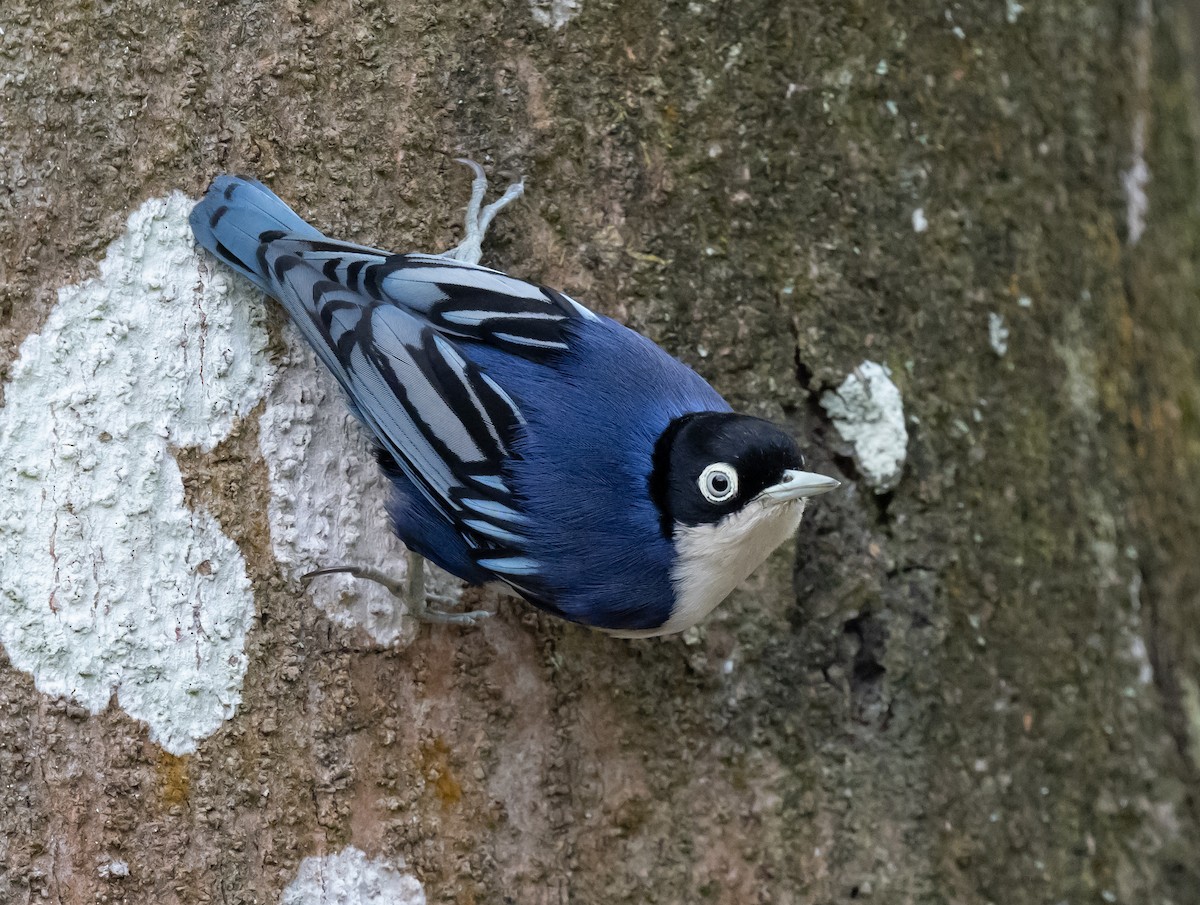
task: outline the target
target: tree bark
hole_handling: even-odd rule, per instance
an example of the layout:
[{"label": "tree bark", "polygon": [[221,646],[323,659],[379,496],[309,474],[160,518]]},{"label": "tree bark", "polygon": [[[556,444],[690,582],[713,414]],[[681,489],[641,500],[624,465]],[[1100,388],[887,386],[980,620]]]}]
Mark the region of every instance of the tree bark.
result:
[{"label": "tree bark", "polygon": [[[0,570],[0,901],[203,903],[342,901],[800,903],[1200,902],[1200,556],[1200,290],[1195,21],[1182,1],[833,4],[829,1],[420,3],[386,0],[213,4],[6,0],[0,16],[0,443],[28,457],[6,475]],[[697,630],[667,640],[616,641],[475,590],[463,597],[499,612],[478,630],[402,625],[376,590],[302,586],[296,576],[327,550],[368,549],[390,558],[359,436],[276,310],[189,254],[170,192],[197,196],[218,172],[254,174],[330,235],[397,250],[441,251],[456,243],[469,180],[446,155],[475,157],[501,185],[525,177],[528,195],[495,223],[483,263],[554,286],[643,332],[706,376],[736,407],[789,425],[815,469],[844,478],[844,488],[813,503],[797,536]],[[867,363],[884,365],[900,394],[907,439],[899,482],[885,491],[822,401]],[[88,529],[113,503],[62,491],[63,467],[78,478],[111,468],[123,525],[173,526],[197,543]],[[161,430],[127,415],[164,390],[161,405],[183,413]],[[120,385],[104,350],[131,350],[116,325],[143,341]],[[307,447],[328,457],[330,480],[298,487]],[[90,542],[95,575],[64,554],[67,531]],[[163,571],[145,586],[137,557],[158,548]],[[74,424],[85,452],[61,448]]]}]

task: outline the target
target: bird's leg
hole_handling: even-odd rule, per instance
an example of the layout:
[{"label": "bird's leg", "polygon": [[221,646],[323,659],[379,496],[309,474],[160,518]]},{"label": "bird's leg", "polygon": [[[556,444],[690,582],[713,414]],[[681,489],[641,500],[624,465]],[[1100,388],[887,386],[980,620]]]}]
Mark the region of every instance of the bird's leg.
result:
[{"label": "bird's leg", "polygon": [[408,559],[407,588],[399,581],[372,567],[366,566],[342,566],[317,569],[302,576],[301,580],[306,584],[314,577],[338,573],[348,573],[354,577],[371,581],[381,585],[404,603],[408,614],[420,621],[443,624],[474,625],[493,614],[483,610],[458,613],[452,613],[431,609],[428,603],[454,604],[454,598],[425,592],[424,577],[424,558],[410,550],[407,554]]},{"label": "bird's leg", "polygon": [[465,220],[466,233],[463,240],[459,245],[441,255],[469,264],[478,264],[482,255],[481,245],[488,227],[500,211],[524,193],[524,181],[511,184],[500,198],[485,207],[482,203],[488,187],[486,174],[480,164],[465,158],[456,158],[456,161],[470,168],[474,174],[471,197],[468,204]]},{"label": "bird's leg", "polygon": [[[423,621],[441,623],[475,625],[481,619],[491,616],[490,612],[481,610],[462,613],[448,613],[443,611],[430,609],[428,605],[430,601],[441,603],[455,603],[454,598],[426,592],[424,577],[424,558],[410,549],[407,554],[408,560],[407,583],[407,600],[410,610],[410,614]],[[411,601],[420,601],[420,605],[414,605]]]}]

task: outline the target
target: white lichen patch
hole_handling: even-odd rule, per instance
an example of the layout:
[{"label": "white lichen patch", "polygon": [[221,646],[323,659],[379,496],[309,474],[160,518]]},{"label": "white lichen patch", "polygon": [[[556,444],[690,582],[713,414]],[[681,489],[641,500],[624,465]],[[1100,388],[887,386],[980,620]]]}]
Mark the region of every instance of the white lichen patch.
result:
[{"label": "white lichen patch", "polygon": [[[1137,669],[1139,683],[1145,687],[1153,682],[1154,674],[1153,665],[1146,645],[1142,635],[1141,602],[1141,591],[1144,579],[1140,570],[1134,569],[1127,587],[1131,617],[1126,630],[1129,641],[1129,658]],[[1132,551],[1132,558],[1136,558],[1136,551]]]},{"label": "white lichen patch", "polygon": [[929,224],[925,212],[923,208],[916,208],[912,213],[911,217],[912,227],[915,232],[919,234],[927,231]]},{"label": "white lichen patch", "polygon": [[403,872],[403,864],[394,866],[380,859],[370,859],[360,850],[352,846],[336,854],[303,859],[296,876],[284,891],[281,899],[282,905],[425,905],[426,899],[422,885],[416,878]]},{"label": "white lichen patch", "polygon": [[98,876],[104,879],[118,878],[123,878],[129,876],[130,872],[128,863],[122,860],[104,861],[97,869]]},{"label": "white lichen patch", "polygon": [[1132,157],[1130,167],[1121,173],[1121,182],[1126,198],[1127,237],[1130,245],[1136,245],[1145,231],[1149,209],[1149,197],[1146,190],[1150,180],[1150,172],[1146,158],[1148,129],[1149,125],[1151,56],[1152,50],[1151,27],[1153,12],[1150,0],[1138,0],[1133,41],[1134,70],[1133,91],[1134,111],[1130,144]]},{"label": "white lichen patch", "polygon": [[555,29],[560,29],[579,13],[581,6],[580,0],[530,0],[531,15],[538,24]]},{"label": "white lichen patch", "polygon": [[988,319],[988,329],[989,343],[997,356],[1002,357],[1007,355],[1010,332],[1002,315],[998,313],[991,312]]},{"label": "white lichen patch", "polygon": [[1146,190],[1150,179],[1150,173],[1145,156],[1147,117],[1145,111],[1139,111],[1135,116],[1133,131],[1133,159],[1130,168],[1121,173],[1122,186],[1126,196],[1127,206],[1127,230],[1129,245],[1136,245],[1145,231],[1149,207],[1149,198]]},{"label": "white lichen patch", "polygon": [[[286,328],[287,361],[270,390],[260,422],[259,443],[268,471],[270,493],[269,518],[273,553],[286,574],[294,580],[315,569],[349,564],[372,566],[399,580],[406,575],[405,547],[393,532],[386,508],[391,487],[378,466],[367,433],[350,413],[343,393],[293,325]],[[340,574],[315,578],[307,588],[314,602],[333,621],[345,627],[362,626],[379,644],[393,644],[406,629],[401,602],[380,584]],[[451,595],[457,591],[453,580],[431,566],[426,571],[426,584],[437,593]],[[416,624],[407,620],[407,636],[415,634]]]},{"label": "white lichen patch", "polygon": [[1066,374],[1061,386],[1074,413],[1087,425],[1099,424],[1100,417],[1098,373],[1099,363],[1094,352],[1081,338],[1084,334],[1083,318],[1073,308],[1064,315],[1064,342],[1055,341],[1053,347],[1065,366]]},{"label": "white lichen patch", "polygon": [[173,754],[188,753],[236,710],[246,663],[242,645],[255,608],[243,557],[209,514],[189,508],[172,447],[214,448],[263,395],[268,369],[258,295],[210,262],[198,260],[186,218],[193,203],[180,193],[148,201],[128,218],[126,232],[110,246],[96,278],[62,289],[42,331],[25,339],[5,390],[0,439],[0,639],[14,666],[31,674],[40,692],[71,698],[95,713],[115,698],[120,707],[149,726],[152,738]]},{"label": "white lichen patch", "polygon": [[879,493],[889,490],[899,481],[905,460],[908,437],[900,392],[891,379],[889,370],[882,364],[865,360],[845,380],[837,390],[824,392],[820,401],[841,437],[852,447],[853,456],[866,481]]}]

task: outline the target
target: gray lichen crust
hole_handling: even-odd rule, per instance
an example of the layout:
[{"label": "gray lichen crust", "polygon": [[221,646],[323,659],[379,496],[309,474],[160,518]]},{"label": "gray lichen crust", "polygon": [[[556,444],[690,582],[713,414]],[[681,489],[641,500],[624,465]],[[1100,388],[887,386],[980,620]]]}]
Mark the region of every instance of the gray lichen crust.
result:
[{"label": "gray lichen crust", "polygon": [[854,460],[870,486],[879,494],[893,489],[900,479],[907,454],[908,437],[901,395],[886,366],[872,361],[865,361],[850,373],[837,389],[823,394],[819,400],[841,437],[852,447]]}]

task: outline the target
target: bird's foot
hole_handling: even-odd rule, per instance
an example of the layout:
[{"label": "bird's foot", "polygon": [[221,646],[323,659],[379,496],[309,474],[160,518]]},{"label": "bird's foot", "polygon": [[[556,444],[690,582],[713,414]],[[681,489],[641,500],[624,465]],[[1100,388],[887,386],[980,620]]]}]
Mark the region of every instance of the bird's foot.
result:
[{"label": "bird's foot", "polygon": [[341,566],[318,569],[305,574],[301,579],[306,585],[314,577],[338,573],[344,573],[380,584],[404,603],[407,614],[420,621],[431,623],[473,626],[493,614],[485,610],[457,613],[434,609],[429,606],[430,602],[446,605],[455,603],[455,598],[426,592],[424,584],[423,558],[410,551],[407,582],[402,582],[373,567],[365,566]]},{"label": "bird's foot", "polygon": [[471,197],[466,211],[465,224],[466,232],[462,243],[441,255],[469,264],[478,264],[482,256],[482,242],[491,223],[500,211],[524,193],[524,181],[511,184],[501,197],[487,206],[483,206],[483,200],[488,188],[488,182],[484,170],[478,163],[466,158],[455,158],[474,172]]}]

